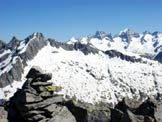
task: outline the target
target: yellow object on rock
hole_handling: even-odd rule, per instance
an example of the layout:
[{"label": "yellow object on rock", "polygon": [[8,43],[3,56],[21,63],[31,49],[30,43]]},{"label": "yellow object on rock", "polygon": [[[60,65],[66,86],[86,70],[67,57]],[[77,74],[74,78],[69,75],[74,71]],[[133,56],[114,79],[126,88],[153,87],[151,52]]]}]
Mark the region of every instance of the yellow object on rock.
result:
[{"label": "yellow object on rock", "polygon": [[46,87],[47,91],[51,92],[52,91],[56,91],[57,90],[57,86],[46,86],[45,89]]}]

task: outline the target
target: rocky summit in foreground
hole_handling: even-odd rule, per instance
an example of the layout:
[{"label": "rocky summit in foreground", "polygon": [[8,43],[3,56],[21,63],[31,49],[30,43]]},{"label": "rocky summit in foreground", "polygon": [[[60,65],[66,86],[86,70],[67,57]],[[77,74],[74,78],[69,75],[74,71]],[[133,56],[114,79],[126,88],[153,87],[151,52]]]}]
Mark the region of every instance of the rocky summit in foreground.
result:
[{"label": "rocky summit in foreground", "polygon": [[22,89],[18,89],[16,93],[11,97],[9,101],[3,104],[0,108],[0,122],[162,122],[162,102],[149,98],[143,102],[139,101],[132,100],[125,98],[120,102],[113,108],[108,105],[109,104],[102,103],[95,105],[80,102],[75,99],[65,99],[60,95],[58,95],[55,93],[61,89],[53,84],[54,83],[47,81],[52,78],[52,74],[45,73],[38,67],[33,67],[29,72],[26,77],[27,79],[23,85]]}]

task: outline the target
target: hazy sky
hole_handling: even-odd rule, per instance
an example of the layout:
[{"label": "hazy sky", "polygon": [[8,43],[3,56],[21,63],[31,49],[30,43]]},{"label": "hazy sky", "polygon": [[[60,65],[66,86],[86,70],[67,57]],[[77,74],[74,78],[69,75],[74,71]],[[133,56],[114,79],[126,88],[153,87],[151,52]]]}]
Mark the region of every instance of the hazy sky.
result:
[{"label": "hazy sky", "polygon": [[124,29],[129,28],[135,31],[140,32],[147,30],[152,32],[157,30],[158,31],[162,31],[162,0],[0,0],[0,39],[7,42],[15,35],[18,39],[23,39],[34,32],[41,32],[47,37],[53,38],[59,41],[66,41],[73,36],[77,37],[84,36],[91,34],[93,34],[98,30],[102,30],[109,33],[115,34]]}]

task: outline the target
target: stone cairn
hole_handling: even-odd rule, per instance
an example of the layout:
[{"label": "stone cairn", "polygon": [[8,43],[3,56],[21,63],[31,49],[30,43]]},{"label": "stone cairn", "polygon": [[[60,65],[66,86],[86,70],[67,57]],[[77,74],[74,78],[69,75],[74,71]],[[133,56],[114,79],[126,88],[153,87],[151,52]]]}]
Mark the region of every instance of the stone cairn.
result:
[{"label": "stone cairn", "polygon": [[68,109],[67,107],[61,104],[62,103],[64,102],[62,96],[54,94],[56,92],[60,90],[60,88],[56,86],[54,86],[52,82],[46,82],[52,78],[52,74],[46,74],[38,67],[33,67],[29,72],[27,76],[26,77],[27,79],[22,88],[18,90],[10,100],[8,107],[8,118],[9,122],[76,122],[75,118]]}]

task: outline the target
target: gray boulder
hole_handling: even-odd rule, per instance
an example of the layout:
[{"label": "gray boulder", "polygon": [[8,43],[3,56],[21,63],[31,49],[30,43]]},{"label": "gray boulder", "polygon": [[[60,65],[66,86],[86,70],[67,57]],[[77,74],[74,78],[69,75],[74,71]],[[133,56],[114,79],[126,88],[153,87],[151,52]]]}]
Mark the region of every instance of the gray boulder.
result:
[{"label": "gray boulder", "polygon": [[39,67],[37,66],[33,66],[28,73],[26,77],[27,79],[32,78],[33,79],[37,77],[38,76],[42,75],[43,74],[43,70]]},{"label": "gray boulder", "polygon": [[51,104],[48,106],[43,108],[43,110],[48,111],[50,113],[52,113],[52,115],[56,115],[60,110],[61,112],[61,110],[63,106],[62,106],[55,104]]},{"label": "gray boulder", "polygon": [[108,110],[98,110],[88,111],[87,116],[87,122],[110,122],[111,118],[111,113],[110,109],[106,109]]},{"label": "gray boulder", "polygon": [[52,74],[50,73],[44,73],[41,68],[37,66],[33,66],[29,72],[26,77],[27,79],[31,78],[34,79],[35,82],[40,81],[44,81],[45,82],[51,79],[52,78]]},{"label": "gray boulder", "polygon": [[136,115],[131,112],[132,111],[127,110],[127,114],[125,114],[121,120],[121,122],[144,122],[144,116],[140,115]]},{"label": "gray boulder", "polygon": [[7,115],[8,117],[8,114],[6,110],[4,110],[4,107],[0,107],[0,122],[8,122]]},{"label": "gray boulder", "polygon": [[155,114],[154,115],[157,122],[162,122],[162,102],[160,101],[159,101],[156,106],[155,110]]},{"label": "gray boulder", "polygon": [[68,109],[64,106],[59,113],[54,115],[52,119],[49,120],[49,122],[76,122],[75,118]]}]

